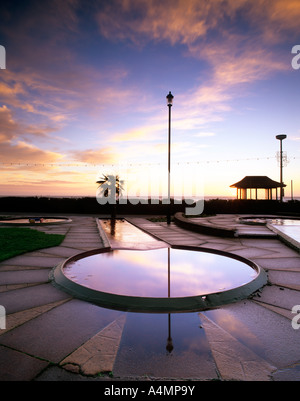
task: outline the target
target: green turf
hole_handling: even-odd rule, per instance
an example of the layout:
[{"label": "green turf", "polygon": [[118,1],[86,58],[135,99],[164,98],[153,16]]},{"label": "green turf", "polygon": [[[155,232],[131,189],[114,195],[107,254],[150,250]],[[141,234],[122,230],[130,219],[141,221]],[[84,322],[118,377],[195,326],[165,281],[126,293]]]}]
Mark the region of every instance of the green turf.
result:
[{"label": "green turf", "polygon": [[65,236],[58,234],[49,234],[32,229],[28,228],[12,228],[0,227],[0,261],[28,252],[44,248],[56,246],[60,245],[63,240]]}]

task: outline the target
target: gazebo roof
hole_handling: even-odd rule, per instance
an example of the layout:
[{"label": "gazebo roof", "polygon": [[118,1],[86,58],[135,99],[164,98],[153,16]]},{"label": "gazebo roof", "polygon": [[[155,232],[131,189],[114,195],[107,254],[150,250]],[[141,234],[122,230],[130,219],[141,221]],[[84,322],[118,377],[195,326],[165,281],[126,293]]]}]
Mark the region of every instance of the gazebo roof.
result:
[{"label": "gazebo roof", "polygon": [[235,188],[240,188],[244,189],[249,188],[264,188],[264,189],[281,187],[286,187],[286,185],[275,181],[266,176],[245,176],[242,180],[236,183],[231,185],[230,187]]}]

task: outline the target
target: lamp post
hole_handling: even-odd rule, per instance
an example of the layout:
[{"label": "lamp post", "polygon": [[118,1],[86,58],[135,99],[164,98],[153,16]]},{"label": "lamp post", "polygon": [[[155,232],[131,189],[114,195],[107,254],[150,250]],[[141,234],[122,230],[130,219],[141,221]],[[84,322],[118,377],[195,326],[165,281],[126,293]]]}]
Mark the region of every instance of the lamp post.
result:
[{"label": "lamp post", "polygon": [[287,135],[283,134],[281,134],[276,136],[276,139],[280,140],[280,185],[281,183],[280,192],[280,202],[284,201],[283,200],[283,159],[282,146],[282,142],[285,138],[286,140]]},{"label": "lamp post", "polygon": [[171,220],[171,214],[170,210],[171,206],[170,191],[170,168],[171,162],[170,164],[171,148],[171,109],[173,101],[174,96],[170,93],[172,92],[170,90],[169,93],[166,97],[167,101],[167,105],[169,109],[169,114],[168,133],[168,200],[169,204],[167,218],[167,224],[170,224]]}]

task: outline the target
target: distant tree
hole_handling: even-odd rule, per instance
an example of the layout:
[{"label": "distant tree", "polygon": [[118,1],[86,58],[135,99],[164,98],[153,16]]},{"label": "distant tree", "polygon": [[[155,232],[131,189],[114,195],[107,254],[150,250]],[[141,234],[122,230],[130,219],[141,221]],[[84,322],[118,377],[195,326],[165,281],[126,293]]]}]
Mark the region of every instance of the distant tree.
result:
[{"label": "distant tree", "polygon": [[102,177],[95,183],[99,184],[100,191],[100,195],[105,198],[109,198],[108,201],[112,206],[111,211],[111,227],[115,226],[116,210],[117,204],[122,193],[124,181],[120,179],[119,175],[115,175],[103,174]]}]

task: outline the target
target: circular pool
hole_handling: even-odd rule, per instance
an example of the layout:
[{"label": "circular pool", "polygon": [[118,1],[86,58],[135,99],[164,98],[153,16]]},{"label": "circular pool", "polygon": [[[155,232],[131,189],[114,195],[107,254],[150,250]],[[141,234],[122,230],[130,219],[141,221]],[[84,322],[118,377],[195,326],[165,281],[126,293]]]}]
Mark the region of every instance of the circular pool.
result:
[{"label": "circular pool", "polygon": [[71,258],[56,267],[51,273],[51,277],[55,284],[66,291],[77,297],[105,307],[130,311],[161,312],[171,312],[194,311],[212,308],[224,304],[236,301],[247,297],[267,283],[266,273],[254,263],[244,258],[231,254],[204,248],[180,246],[173,247],[147,250],[114,249],[108,248],[82,253]]},{"label": "circular pool", "polygon": [[6,218],[0,219],[0,225],[6,225],[4,226],[13,225],[23,226],[32,225],[59,224],[64,223],[71,222],[71,220],[67,218],[61,217],[15,217],[13,218]]}]

